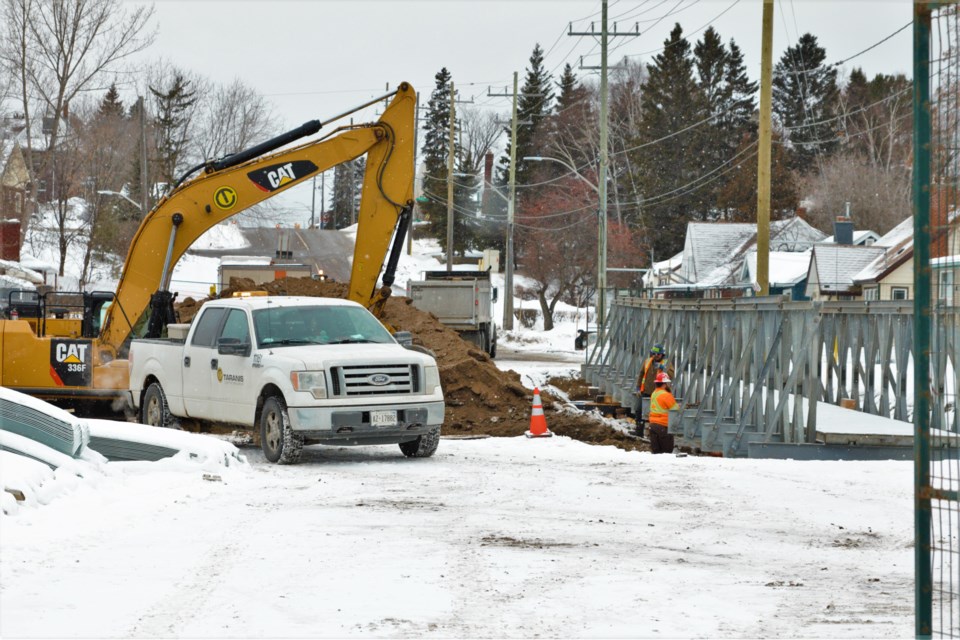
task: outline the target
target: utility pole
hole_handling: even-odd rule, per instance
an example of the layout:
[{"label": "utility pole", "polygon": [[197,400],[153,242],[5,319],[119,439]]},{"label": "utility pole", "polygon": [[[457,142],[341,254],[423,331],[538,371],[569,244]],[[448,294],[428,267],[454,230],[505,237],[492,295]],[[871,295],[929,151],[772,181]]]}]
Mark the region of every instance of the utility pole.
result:
[{"label": "utility pole", "polygon": [[454,217],[454,177],[456,146],[456,125],[455,104],[459,102],[467,104],[473,103],[473,99],[467,100],[457,100],[453,80],[450,84],[450,113],[448,158],[447,195],[447,264],[446,269],[449,273],[452,269],[453,259]]},{"label": "utility pole", "polygon": [[757,238],[757,280],[759,287],[759,295],[766,296],[769,292],[769,238],[771,171],[771,117],[772,95],[772,54],[773,0],[763,0],[762,23],[761,74],[758,135]]},{"label": "utility pole", "polygon": [[323,218],[325,214],[325,171],[321,173],[321,222],[319,226],[323,229]]},{"label": "utility pole", "polygon": [[454,185],[453,181],[455,146],[455,94],[454,83],[451,79],[450,86],[449,140],[447,168],[448,172],[447,179],[447,227],[446,250],[446,269],[448,273],[452,271],[453,257],[454,215]]},{"label": "utility pole", "polygon": [[316,176],[314,175],[312,179],[312,188],[311,211],[311,215],[309,228],[312,229],[314,228],[315,220],[315,214],[316,188]]},{"label": "utility pole", "polygon": [[139,97],[140,108],[139,111],[140,136],[140,151],[141,197],[141,217],[146,216],[149,211],[149,185],[146,142],[146,128],[145,101],[143,97]]},{"label": "utility pole", "polygon": [[[515,70],[513,77],[510,166],[509,167],[509,196],[507,202],[507,224],[505,250],[504,303],[502,326],[504,330],[514,330],[513,288],[514,260],[514,225],[516,186],[516,163],[518,112],[518,74]],[[493,94],[488,91],[489,96],[504,96],[508,94]]]},{"label": "utility pole", "polygon": [[[574,32],[571,24],[568,35],[573,36],[601,36],[600,93],[601,100],[600,115],[600,149],[598,185],[599,189],[598,234],[598,251],[597,308],[596,312],[597,332],[597,347],[602,346],[605,334],[606,308],[607,235],[606,227],[607,219],[607,186],[608,146],[608,59],[608,38],[621,36],[636,37],[640,35],[638,25],[631,31],[618,33],[615,22],[613,32],[608,30],[608,0],[602,0],[602,12],[601,29],[599,34],[595,31],[592,22],[590,32]],[[596,69],[596,67],[580,67],[584,69]]]}]

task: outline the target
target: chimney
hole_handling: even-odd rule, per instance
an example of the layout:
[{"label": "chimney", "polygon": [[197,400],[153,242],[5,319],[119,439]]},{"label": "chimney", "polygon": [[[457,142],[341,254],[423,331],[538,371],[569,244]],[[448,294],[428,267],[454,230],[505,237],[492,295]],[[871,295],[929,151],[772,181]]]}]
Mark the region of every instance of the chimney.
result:
[{"label": "chimney", "polygon": [[834,235],[835,243],[839,245],[853,245],[853,223],[850,217],[843,216],[839,216],[835,219],[834,226]]},{"label": "chimney", "polygon": [[492,171],[494,159],[493,153],[489,151],[485,154],[484,161],[484,187],[481,200],[481,213],[488,213],[489,197],[489,190],[492,189]]},{"label": "chimney", "polygon": [[2,220],[0,223],[0,259],[16,262],[20,262],[20,222],[16,220]]}]

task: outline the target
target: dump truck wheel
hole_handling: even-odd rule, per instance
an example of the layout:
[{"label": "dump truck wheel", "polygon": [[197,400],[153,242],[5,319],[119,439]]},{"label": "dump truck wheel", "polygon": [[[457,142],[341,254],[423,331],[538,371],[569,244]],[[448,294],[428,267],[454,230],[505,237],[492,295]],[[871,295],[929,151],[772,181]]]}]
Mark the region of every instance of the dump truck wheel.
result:
[{"label": "dump truck wheel", "polygon": [[158,382],[153,382],[148,387],[145,393],[141,408],[140,420],[143,424],[160,427],[179,429],[179,423],[170,413],[168,404],[164,393],[161,386]]},{"label": "dump truck wheel", "polygon": [[261,448],[268,461],[280,464],[293,464],[299,461],[303,445],[303,437],[293,432],[290,426],[289,416],[285,403],[281,397],[271,396],[265,400],[260,419],[261,441]]},{"label": "dump truck wheel", "polygon": [[497,333],[496,326],[495,323],[492,327],[492,335],[489,353],[490,358],[495,358],[497,350]]},{"label": "dump truck wheel", "polygon": [[415,439],[408,442],[400,443],[399,446],[403,454],[408,457],[414,457],[423,458],[432,456],[437,449],[440,437],[440,427],[438,426],[433,428],[427,433],[419,436]]}]

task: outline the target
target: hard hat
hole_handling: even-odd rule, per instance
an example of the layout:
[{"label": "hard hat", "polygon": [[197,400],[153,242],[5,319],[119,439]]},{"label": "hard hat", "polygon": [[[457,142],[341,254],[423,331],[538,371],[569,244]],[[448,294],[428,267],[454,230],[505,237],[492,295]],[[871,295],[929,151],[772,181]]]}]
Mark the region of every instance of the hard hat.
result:
[{"label": "hard hat", "polygon": [[665,372],[661,371],[657,373],[655,379],[655,383],[659,384],[662,383],[666,384],[671,382],[671,380]]},{"label": "hard hat", "polygon": [[657,344],[651,348],[650,353],[652,355],[661,355],[665,353],[663,345]]}]

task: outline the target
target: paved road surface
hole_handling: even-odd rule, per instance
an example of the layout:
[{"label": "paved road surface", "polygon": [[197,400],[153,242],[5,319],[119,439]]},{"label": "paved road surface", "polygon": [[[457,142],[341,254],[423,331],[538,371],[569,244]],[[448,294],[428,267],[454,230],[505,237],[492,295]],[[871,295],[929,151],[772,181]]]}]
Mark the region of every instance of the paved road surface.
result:
[{"label": "paved road surface", "polygon": [[[276,259],[281,248],[290,252],[290,257],[283,258],[289,262],[308,264],[340,282],[348,282],[350,278],[350,264],[353,251],[353,242],[351,238],[337,231],[313,229],[263,228],[242,228],[241,231],[249,244],[248,247],[228,250],[227,254],[237,256],[263,256]],[[214,250],[191,250],[193,254],[206,257],[224,257],[225,251],[221,249]]]}]

